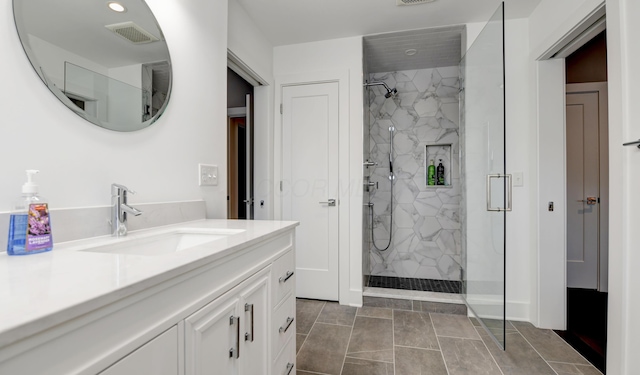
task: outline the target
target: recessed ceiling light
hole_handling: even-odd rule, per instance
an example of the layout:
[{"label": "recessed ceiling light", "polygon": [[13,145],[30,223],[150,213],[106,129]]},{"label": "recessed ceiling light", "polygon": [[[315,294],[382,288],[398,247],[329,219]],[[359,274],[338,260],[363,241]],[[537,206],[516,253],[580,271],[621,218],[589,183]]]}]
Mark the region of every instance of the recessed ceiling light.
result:
[{"label": "recessed ceiling light", "polygon": [[417,51],[416,49],[407,49],[405,52],[406,55],[408,56],[412,56],[416,55]]},{"label": "recessed ceiling light", "polygon": [[127,11],[127,8],[121,4],[117,2],[109,2],[107,5],[111,10],[116,12],[123,13]]}]

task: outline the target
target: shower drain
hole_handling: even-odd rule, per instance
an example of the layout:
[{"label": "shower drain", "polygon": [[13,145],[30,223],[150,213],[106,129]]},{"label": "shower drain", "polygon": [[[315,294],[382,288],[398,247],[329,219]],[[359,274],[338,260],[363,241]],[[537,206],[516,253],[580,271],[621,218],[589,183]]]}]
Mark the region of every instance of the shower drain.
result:
[{"label": "shower drain", "polygon": [[437,0],[396,0],[398,6],[410,5],[414,5],[426,3],[430,3],[435,1]]}]

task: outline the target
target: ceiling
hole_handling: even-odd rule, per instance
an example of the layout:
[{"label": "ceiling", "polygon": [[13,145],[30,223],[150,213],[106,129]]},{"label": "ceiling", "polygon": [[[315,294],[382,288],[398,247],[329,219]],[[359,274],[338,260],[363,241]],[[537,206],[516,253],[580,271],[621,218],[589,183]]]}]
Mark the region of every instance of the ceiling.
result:
[{"label": "ceiling", "polygon": [[[443,27],[373,35],[364,37],[364,52],[368,73],[374,73],[456,66],[460,63],[462,47],[462,34],[465,28],[464,26],[450,26]],[[414,54],[407,55],[407,50],[413,50]]]},{"label": "ceiling", "polygon": [[[499,6],[501,0],[437,0],[431,3],[403,6],[396,6],[396,0],[237,0],[242,6],[271,43],[275,46],[347,37],[435,27],[487,21]],[[541,0],[506,0],[505,10],[507,19],[527,18]]]}]

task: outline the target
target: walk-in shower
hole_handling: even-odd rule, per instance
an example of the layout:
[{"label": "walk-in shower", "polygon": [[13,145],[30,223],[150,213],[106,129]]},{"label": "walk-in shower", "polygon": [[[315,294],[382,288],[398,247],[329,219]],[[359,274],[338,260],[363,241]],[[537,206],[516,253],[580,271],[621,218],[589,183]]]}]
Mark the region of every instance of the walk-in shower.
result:
[{"label": "walk-in shower", "polygon": [[[503,347],[506,335],[505,230],[506,212],[511,210],[510,176],[505,173],[506,155],[504,36],[504,9],[502,4],[470,46],[462,45],[465,26],[418,30],[364,37],[364,81],[381,84],[366,84],[364,105],[363,158],[368,166],[362,169],[365,182],[363,217],[363,249],[364,295],[406,298],[464,303],[490,334]],[[434,161],[438,171],[437,179],[427,178],[433,170]],[[375,241],[388,240],[388,247],[381,249]],[[424,291],[462,294],[461,296],[426,293]],[[407,293],[396,289],[411,289]]]},{"label": "walk-in shower", "polygon": [[[458,124],[459,64],[461,56],[461,34],[464,27],[452,27],[445,30],[416,31],[364,37],[365,53],[365,140],[364,171],[365,186],[364,199],[366,222],[363,216],[363,233],[365,286],[456,293],[461,291],[460,193]],[[441,159],[446,171],[446,185],[428,186],[426,175],[429,159]],[[411,57],[404,53],[407,48],[416,48],[419,52]]]}]

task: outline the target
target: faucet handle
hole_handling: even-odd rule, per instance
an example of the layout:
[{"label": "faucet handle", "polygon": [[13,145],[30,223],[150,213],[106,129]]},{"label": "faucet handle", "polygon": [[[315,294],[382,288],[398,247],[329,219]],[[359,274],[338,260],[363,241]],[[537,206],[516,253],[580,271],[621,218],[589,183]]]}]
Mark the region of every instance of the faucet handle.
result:
[{"label": "faucet handle", "polygon": [[120,195],[121,190],[122,191],[132,194],[136,194],[136,193],[125,186],[120,184],[112,183],[111,188],[112,195]]}]

